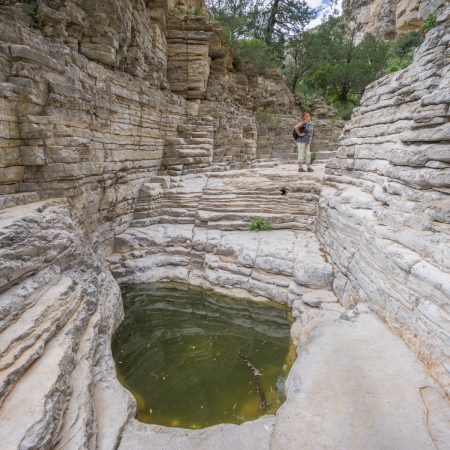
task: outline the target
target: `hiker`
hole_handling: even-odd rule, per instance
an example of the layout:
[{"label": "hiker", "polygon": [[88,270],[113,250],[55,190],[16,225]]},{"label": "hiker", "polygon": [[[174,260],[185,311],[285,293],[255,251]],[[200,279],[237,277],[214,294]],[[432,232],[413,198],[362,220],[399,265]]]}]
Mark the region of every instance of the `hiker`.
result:
[{"label": "hiker", "polygon": [[313,172],[313,169],[310,167],[311,163],[311,154],[310,149],[313,129],[311,123],[310,125],[311,116],[309,112],[304,112],[302,115],[302,120],[296,125],[295,125],[293,134],[297,144],[298,152],[298,156],[299,172]]}]

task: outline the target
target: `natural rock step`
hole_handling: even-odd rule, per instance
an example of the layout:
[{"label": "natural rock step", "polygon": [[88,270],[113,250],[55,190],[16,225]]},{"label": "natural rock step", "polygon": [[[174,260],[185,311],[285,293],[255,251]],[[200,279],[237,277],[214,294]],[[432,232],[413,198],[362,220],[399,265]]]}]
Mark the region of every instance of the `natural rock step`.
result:
[{"label": "natural rock step", "polygon": [[[2,359],[2,369],[0,372],[0,403],[2,403],[16,383],[34,361],[40,357],[46,345],[64,325],[80,306],[79,299],[79,292],[75,291],[70,293],[68,296],[61,292],[61,296],[51,299],[58,301],[54,306],[56,310],[46,316],[39,318],[39,323],[36,329],[28,330],[29,335],[22,338],[20,342],[16,345],[12,345],[8,352]],[[59,302],[64,302],[65,308],[61,310]],[[44,293],[44,295],[52,295],[49,293]],[[0,337],[3,338],[4,332]]]},{"label": "natural rock step", "polygon": [[56,433],[61,422],[65,404],[69,393],[68,377],[74,366],[73,354],[77,347],[77,343],[89,320],[86,304],[81,304],[76,312],[67,322],[62,329],[45,347],[45,351],[18,381],[4,401],[0,410],[0,420],[2,424],[0,428],[0,439],[5,448],[14,448],[24,445],[28,447],[42,447],[54,445],[58,437]]},{"label": "natural rock step", "polygon": [[[57,318],[56,314],[62,314],[59,302],[66,301],[68,306],[73,302],[69,301],[78,295],[68,295],[70,290],[73,290],[74,282],[66,276],[55,280],[55,285],[51,286],[44,290],[30,307],[22,313],[19,317],[15,317],[13,323],[9,323],[7,328],[0,334],[0,359],[1,357],[0,370],[8,366],[8,360],[12,358],[13,362],[20,355],[20,351],[25,349],[39,338],[39,333],[42,332],[41,326],[51,327]],[[9,358],[6,356],[10,354]]]}]

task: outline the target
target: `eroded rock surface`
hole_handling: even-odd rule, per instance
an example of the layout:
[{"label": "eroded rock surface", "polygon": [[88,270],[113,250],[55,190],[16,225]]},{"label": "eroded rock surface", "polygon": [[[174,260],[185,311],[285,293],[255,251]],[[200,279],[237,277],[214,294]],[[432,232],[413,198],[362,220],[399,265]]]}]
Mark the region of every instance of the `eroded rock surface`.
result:
[{"label": "eroded rock surface", "polygon": [[110,336],[123,315],[119,288],[101,259],[92,251],[73,221],[68,203],[62,199],[19,206],[0,211],[0,304],[1,310],[0,331],[0,440],[3,449],[58,448],[114,448],[127,420],[133,413],[133,403],[116,378],[110,347]]},{"label": "eroded rock surface", "polygon": [[[428,449],[447,448],[450,436],[447,425],[449,408],[441,403],[442,398],[423,368],[419,367],[414,356],[401,339],[389,332],[379,320],[362,309],[348,314],[336,312],[328,312],[328,321],[325,317],[308,333],[300,336],[300,354],[290,374],[286,387],[288,399],[278,412],[271,444],[273,450],[357,448]],[[423,392],[429,389],[441,398],[431,407],[423,398]],[[435,419],[437,425],[434,429],[430,421],[430,410]]]},{"label": "eroded rock surface", "polygon": [[398,333],[406,340],[448,392],[450,387],[450,311],[449,234],[450,212],[449,194],[450,178],[450,155],[449,150],[450,130],[448,114],[449,102],[449,10],[439,18],[440,25],[429,33],[425,42],[416,53],[414,64],[399,73],[380,79],[367,88],[361,103],[344,131],[337,157],[327,164],[325,179],[330,188],[324,192],[319,205],[318,236],[326,249],[336,270],[333,289],[343,304],[349,306],[363,300]]},{"label": "eroded rock surface", "polygon": [[444,0],[343,0],[342,4],[344,17],[346,22],[352,30],[355,30],[355,40],[358,42],[362,40],[365,34],[370,33],[385,39],[393,40],[406,33],[413,30],[420,30],[422,21],[430,14],[439,15],[445,8],[448,3]]},{"label": "eroded rock surface", "polygon": [[[299,180],[296,165],[282,167],[187,176],[180,178],[164,178],[158,183],[149,184],[142,190],[131,227],[115,239],[115,253],[110,258],[112,271],[118,280],[126,282],[142,282],[164,280],[184,281],[218,290],[233,295],[250,295],[287,303],[309,288],[330,288],[333,277],[332,269],[319,247],[313,231],[320,188],[316,182],[322,173],[319,166],[316,172]],[[273,231],[259,232],[249,231],[249,224],[254,217],[261,217],[273,224]]]}]

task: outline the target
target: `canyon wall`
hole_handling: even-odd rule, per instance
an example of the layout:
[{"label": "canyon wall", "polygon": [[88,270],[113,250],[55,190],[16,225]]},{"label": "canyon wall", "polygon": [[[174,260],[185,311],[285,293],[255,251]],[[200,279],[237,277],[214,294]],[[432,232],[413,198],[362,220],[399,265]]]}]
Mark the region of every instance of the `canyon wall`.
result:
[{"label": "canyon wall", "polygon": [[400,334],[422,359],[436,378],[440,380],[448,394],[450,387],[450,289],[450,227],[450,165],[449,84],[450,80],[449,59],[449,43],[450,9],[440,16],[438,26],[427,34],[426,40],[416,53],[413,64],[404,70],[380,79],[367,88],[361,102],[344,130],[337,156],[328,162],[324,181],[328,187],[323,193],[319,205],[319,216],[317,233],[335,268],[334,291],[344,305],[351,305],[363,300],[395,330]]},{"label": "canyon wall", "polygon": [[[195,213],[201,196],[206,219],[217,194],[226,206],[230,192],[202,189],[202,183],[214,184],[205,173],[248,167],[275,156],[285,160],[293,156],[292,125],[299,113],[295,100],[278,72],[253,77],[234,67],[232,50],[226,44],[223,31],[207,14],[191,15],[187,2],[147,1],[44,1],[23,4],[5,0],[0,5],[0,441],[4,448],[118,448],[125,426],[134,416],[135,402],[117,379],[110,349],[111,335],[123,316],[120,290],[110,271],[110,262],[124,280],[135,257],[139,266],[139,248],[126,260],[120,253],[148,244],[158,251],[155,230],[151,225],[155,184],[166,188],[168,203],[161,206],[161,222],[168,220],[179,233],[163,242],[199,267],[197,274],[207,273],[209,282],[219,287],[228,280],[265,298],[283,294],[282,302],[313,285],[331,287],[332,269],[321,252],[312,232],[319,188],[311,183],[286,188],[286,199],[271,212],[278,222],[296,225],[296,231],[280,230],[280,236],[264,245],[260,236],[228,233],[234,211],[223,212],[203,221],[212,223],[211,229],[197,226]],[[285,182],[281,182],[263,178],[255,198],[269,201],[281,197]],[[258,214],[245,185],[236,206],[240,212],[250,207]],[[282,125],[274,127],[257,121],[257,110],[276,115]],[[199,181],[199,192],[184,192],[182,177]],[[136,240],[132,235],[136,225],[148,219],[146,234]],[[317,265],[304,266],[304,258],[313,252]],[[281,277],[277,288],[271,287],[274,272]],[[178,185],[181,201],[170,191]],[[227,185],[232,188],[236,179],[233,173]],[[238,257],[247,247],[248,259]],[[283,252],[296,251],[286,259]],[[115,242],[117,254],[110,256]],[[222,274],[214,275],[223,264]],[[234,267],[231,258],[240,259]],[[285,244],[270,248],[281,240]]]},{"label": "canyon wall", "polygon": [[350,28],[356,31],[355,38],[358,42],[362,40],[364,34],[370,33],[388,40],[393,40],[406,33],[413,30],[420,30],[421,21],[426,18],[429,14],[439,14],[445,7],[447,0],[343,0],[343,14],[346,21]]},{"label": "canyon wall", "polygon": [[[298,119],[299,109],[283,78],[275,72],[262,76],[250,76],[235,67],[233,52],[227,45],[223,29],[203,10],[202,15],[193,15],[191,4],[184,2],[128,0],[112,2],[60,2],[16,3],[5,1],[0,8],[1,35],[0,40],[0,164],[2,175],[0,182],[1,208],[53,197],[64,197],[70,199],[75,216],[94,246],[112,242],[113,236],[127,229],[139,186],[158,174],[180,175],[186,173],[247,167],[259,159],[275,158],[288,159],[294,156],[295,146],[291,137],[292,123]],[[258,123],[256,113],[260,109],[277,116],[277,125],[273,127]],[[324,149],[339,134],[341,125],[333,126],[324,118],[325,129],[331,129],[323,145]]]},{"label": "canyon wall", "polygon": [[[290,125],[299,108],[277,72],[255,78],[236,68],[222,31],[206,13],[193,15],[194,1],[50,1],[28,4],[4,0],[0,9],[0,439],[4,448],[133,448],[133,437],[142,439],[143,447],[163,436],[169,442],[199,449],[204,435],[224,446],[222,435],[244,437],[258,448],[270,448],[274,417],[236,427],[224,425],[208,432],[169,431],[135,423],[134,401],[117,379],[110,349],[110,336],[122,318],[120,291],[112,273],[121,281],[183,280],[231,293],[294,304],[294,314],[302,323],[294,330],[305,346],[321,318],[340,320],[339,326],[351,327],[364,307],[346,313],[342,307],[364,302],[413,348],[447,393],[449,389],[449,208],[448,47],[449,11],[441,16],[409,68],[371,84],[345,130],[338,153],[328,164],[323,183],[321,168],[301,178],[293,166],[275,168],[270,158],[288,159],[293,156]],[[259,215],[271,220],[274,230],[262,233],[248,231],[248,220]],[[329,120],[325,106],[316,109],[325,136]],[[351,334],[339,348],[332,332],[332,354],[355,343]],[[260,111],[274,115],[278,126],[256,119]],[[320,369],[319,388],[330,385],[327,370]],[[374,333],[356,355],[371,352]],[[244,433],[249,429],[266,443],[264,447]],[[413,387],[419,403],[424,376]],[[291,436],[298,437],[298,423],[292,423]],[[357,395],[345,386],[352,405]],[[364,367],[358,358],[348,357],[347,361]],[[326,138],[323,152],[333,153]],[[416,413],[424,427],[424,411]],[[386,402],[380,393],[373,403]],[[283,447],[284,431],[276,437]],[[395,408],[391,417],[404,418]]]}]

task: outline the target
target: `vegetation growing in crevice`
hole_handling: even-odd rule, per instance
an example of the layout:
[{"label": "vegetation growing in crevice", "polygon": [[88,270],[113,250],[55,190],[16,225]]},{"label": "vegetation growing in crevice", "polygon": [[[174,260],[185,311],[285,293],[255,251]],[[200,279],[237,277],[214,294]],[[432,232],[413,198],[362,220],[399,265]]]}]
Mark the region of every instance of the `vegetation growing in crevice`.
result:
[{"label": "vegetation growing in crevice", "polygon": [[436,26],[437,21],[437,17],[435,13],[430,13],[421,23],[421,29],[424,34],[428,33],[428,32]]},{"label": "vegetation growing in crevice", "polygon": [[385,71],[388,73],[392,73],[405,68],[411,64],[416,48],[422,43],[423,39],[418,31],[411,31],[392,44],[390,54]]},{"label": "vegetation growing in crevice", "polygon": [[257,231],[255,232],[264,231],[268,231],[272,229],[272,226],[271,222],[260,217],[253,218],[249,225],[249,229],[252,231]]},{"label": "vegetation growing in crevice", "polygon": [[274,112],[272,108],[258,108],[256,111],[256,119],[258,123],[265,125],[270,129],[279,129],[282,125],[282,121],[281,117],[278,113]]},{"label": "vegetation growing in crevice", "polygon": [[199,0],[194,7],[188,8],[184,7],[180,5],[175,5],[175,10],[181,14],[185,16],[202,16],[204,13],[203,7],[201,2]]}]

